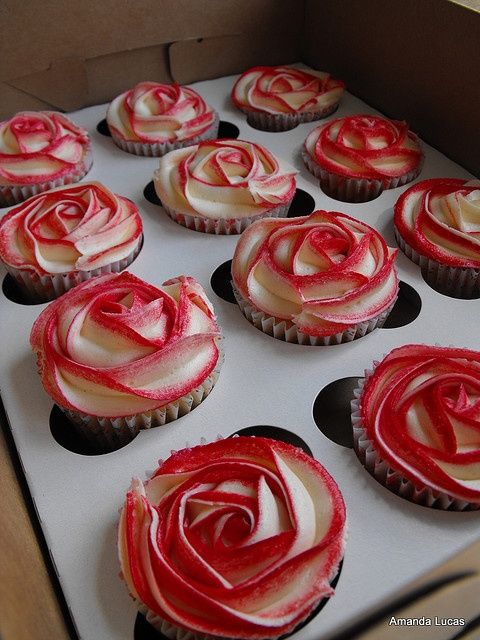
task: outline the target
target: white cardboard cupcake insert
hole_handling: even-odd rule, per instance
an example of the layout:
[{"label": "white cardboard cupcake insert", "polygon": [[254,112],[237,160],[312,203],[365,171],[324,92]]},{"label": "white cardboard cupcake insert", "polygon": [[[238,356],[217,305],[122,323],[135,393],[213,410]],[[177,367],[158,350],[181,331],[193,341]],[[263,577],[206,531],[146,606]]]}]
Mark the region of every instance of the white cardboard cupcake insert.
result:
[{"label": "white cardboard cupcake insert", "polygon": [[[81,456],[65,449],[53,439],[48,423],[53,403],[42,388],[28,340],[31,327],[44,305],[21,306],[1,296],[2,358],[0,389],[16,444],[59,578],[80,637],[84,640],[132,640],[137,611],[118,575],[119,567],[116,555],[116,528],[119,510],[132,477],[154,469],[158,458],[168,457],[170,450],[184,447],[186,441],[213,440],[218,433],[227,435],[250,425],[274,425],[298,433],[339,485],[347,504],[349,535],[341,577],[335,594],[313,621],[291,637],[297,640],[323,640],[356,620],[383,599],[480,536],[479,513],[451,513],[423,508],[385,491],[357,462],[354,452],[331,442],[318,430],[311,412],[317,392],[334,380],[359,375],[386,352],[405,343],[435,343],[479,349],[477,321],[480,311],[480,300],[458,300],[436,293],[424,282],[419,268],[400,252],[396,261],[400,279],[414,287],[423,302],[420,314],[409,326],[376,331],[351,343],[315,348],[274,340],[248,323],[237,306],[216,296],[209,283],[215,268],[232,258],[238,237],[196,233],[173,222],[160,208],[144,200],[143,189],[151,179],[159,159],[126,154],[95,129],[107,110],[104,104],[67,115],[91,134],[95,161],[88,177],[133,200],[139,207],[144,224],[144,248],[129,270],[156,285],[181,273],[196,276],[213,302],[224,336],[225,361],[218,382],[210,395],[194,412],[163,427],[143,432],[130,444],[116,452],[100,456]],[[192,85],[224,118],[240,128],[240,138],[256,141],[298,168],[297,186],[314,196],[317,208],[342,211],[374,226],[395,247],[391,209],[403,188],[384,191],[375,201],[359,204],[341,203],[326,196],[304,166],[299,152],[307,135],[318,123],[306,123],[283,133],[262,132],[249,126],[243,114],[227,101],[234,80],[233,76]],[[426,161],[418,179],[445,176],[471,178],[470,174],[424,143]],[[368,106],[347,93],[334,117],[373,112]]]}]

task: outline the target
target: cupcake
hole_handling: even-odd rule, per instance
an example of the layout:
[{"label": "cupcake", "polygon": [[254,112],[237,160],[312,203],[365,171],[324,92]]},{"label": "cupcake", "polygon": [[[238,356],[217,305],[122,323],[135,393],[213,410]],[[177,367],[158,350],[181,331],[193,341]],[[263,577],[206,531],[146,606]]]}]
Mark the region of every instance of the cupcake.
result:
[{"label": "cupcake", "polygon": [[123,578],[131,595],[151,624],[169,638],[277,638],[291,632],[314,610],[321,600],[333,594],[330,583],[337,573],[344,551],[346,526],[344,501],[337,485],[321,464],[293,446],[266,438],[236,437],[174,452],[144,484],[139,478],[133,480],[121,514],[118,535],[118,548]]},{"label": "cupcake", "polygon": [[383,190],[399,187],[415,179],[420,172],[423,161],[423,154],[417,136],[409,130],[406,123],[374,115],[355,115],[330,121],[314,129],[308,136],[304,144],[303,158],[307,168],[319,180],[322,190],[331,197],[345,202],[362,202],[371,200],[379,196]]},{"label": "cupcake", "polygon": [[338,212],[316,211],[308,216],[285,220],[271,219],[256,222],[243,233],[237,245],[232,263],[233,290],[242,313],[255,327],[276,338],[289,342],[312,345],[329,345],[352,341],[383,325],[396,300],[398,292],[398,279],[394,264],[396,250],[388,247],[379,233],[365,223]]},{"label": "cupcake", "polygon": [[142,236],[142,223],[137,207],[129,200],[113,193],[100,183],[91,182],[54,189],[32,197],[10,211],[0,219],[0,260],[31,301],[47,301],[59,296],[79,283],[97,275],[120,271],[125,268],[134,260],[141,248]]},{"label": "cupcake", "polygon": [[207,105],[201,96],[192,89],[176,84],[162,84],[154,82],[142,82],[115,98],[109,105],[106,118],[108,126],[115,144],[123,150],[133,154],[144,156],[162,156],[169,151],[196,144],[203,140],[216,138],[218,133],[219,119],[214,109]]},{"label": "cupcake", "polygon": [[82,179],[89,170],[92,164],[90,141],[87,132],[60,113],[47,111],[31,112],[19,112],[12,118],[0,123],[0,207],[11,206],[39,193],[58,186],[74,183]]},{"label": "cupcake", "polygon": [[352,416],[355,450],[360,461],[376,480],[400,496],[422,505],[459,511],[480,508],[480,352],[459,348],[418,345],[405,345],[392,351],[379,363],[374,363],[373,371],[366,372],[365,382],[359,387],[352,405]]},{"label": "cupcake", "polygon": [[150,285],[127,272],[119,274],[108,274],[87,280],[48,305],[35,322],[31,334],[31,345],[37,356],[38,368],[45,390],[70,419],[80,433],[98,449],[111,450],[119,447],[133,439],[139,430],[164,424],[190,412],[209,394],[217,379],[221,363],[219,346],[220,334],[211,305],[203,289],[193,278],[183,276],[167,281],[161,288]]},{"label": "cupcake", "polygon": [[267,217],[286,217],[296,189],[296,170],[277,158],[264,147],[256,143],[233,139],[211,140],[191,147],[171,152],[160,159],[160,165],[154,174],[155,189],[167,214],[176,222],[188,228],[203,232],[221,234],[233,234],[240,233],[255,220]]},{"label": "cupcake", "polygon": [[248,70],[239,77],[232,90],[231,99],[235,106],[247,115],[247,121],[256,128],[271,131],[282,131],[292,129],[300,123],[313,121],[326,117],[336,110],[344,91],[344,82],[333,79],[328,73],[312,70],[306,71],[286,66],[258,66]]},{"label": "cupcake", "polygon": [[433,288],[447,295],[459,298],[480,297],[480,182],[457,179],[441,178],[422,181],[412,186],[403,193],[396,203],[394,216],[395,234],[400,248],[412,261],[420,266],[425,279]]}]

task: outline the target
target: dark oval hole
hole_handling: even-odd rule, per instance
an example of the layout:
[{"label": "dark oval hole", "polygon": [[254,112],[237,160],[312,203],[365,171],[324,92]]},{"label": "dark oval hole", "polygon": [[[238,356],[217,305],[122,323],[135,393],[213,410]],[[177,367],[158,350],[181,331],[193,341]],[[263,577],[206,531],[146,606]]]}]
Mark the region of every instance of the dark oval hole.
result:
[{"label": "dark oval hole", "polygon": [[144,198],[151,203],[160,206],[162,206],[161,200],[159,198],[155,190],[154,182],[150,181],[145,187],[143,191]]},{"label": "dark oval hole", "polygon": [[471,287],[470,291],[461,295],[457,295],[451,291],[445,290],[441,285],[437,285],[436,283],[428,281],[426,275],[422,269],[421,273],[423,279],[430,288],[438,293],[450,298],[468,300],[474,300],[480,298],[480,284],[478,280],[476,281],[475,285]]},{"label": "dark oval hole", "polygon": [[245,427],[228,436],[231,437],[235,435],[248,436],[253,436],[269,438],[281,441],[301,449],[310,456],[313,457],[311,449],[300,436],[287,429],[279,427],[267,425],[253,425],[255,426]]},{"label": "dark oval hole", "polygon": [[15,303],[25,305],[32,305],[43,304],[49,300],[32,300],[27,292],[22,289],[21,287],[11,275],[7,273],[2,282],[2,291],[6,298]]},{"label": "dark oval hole", "polygon": [[121,443],[114,447],[110,445],[90,442],[78,431],[75,426],[58,406],[54,405],[51,411],[49,421],[51,434],[57,443],[65,449],[73,453],[81,455],[90,456],[103,455],[127,446],[132,440],[127,442]]},{"label": "dark oval hole", "polygon": [[290,218],[310,215],[315,209],[315,202],[313,197],[307,192],[301,189],[297,188],[293,199],[288,212],[287,217]]},{"label": "dark oval hole", "polygon": [[219,138],[237,139],[240,133],[239,128],[234,124],[228,121],[220,120],[219,124],[218,137]]},{"label": "dark oval hole", "polygon": [[104,136],[109,137],[111,137],[111,133],[108,126],[106,119],[103,119],[98,123],[96,128],[97,132]]},{"label": "dark oval hole", "polygon": [[313,406],[313,418],[315,423],[321,432],[331,441],[344,447],[353,448],[353,435],[351,419],[351,410],[350,403],[354,396],[354,390],[357,388],[360,377],[346,377],[330,383],[319,392],[315,399]]},{"label": "dark oval hole", "polygon": [[212,288],[216,295],[226,301],[232,303],[236,303],[236,301],[231,284],[231,270],[232,260],[228,260],[215,269],[211,277],[210,282]]},{"label": "dark oval hole", "polygon": [[397,300],[392,310],[386,320],[382,328],[390,329],[402,327],[408,325],[416,319],[420,313],[422,306],[422,302],[419,294],[412,286],[400,280],[399,285],[399,292]]}]

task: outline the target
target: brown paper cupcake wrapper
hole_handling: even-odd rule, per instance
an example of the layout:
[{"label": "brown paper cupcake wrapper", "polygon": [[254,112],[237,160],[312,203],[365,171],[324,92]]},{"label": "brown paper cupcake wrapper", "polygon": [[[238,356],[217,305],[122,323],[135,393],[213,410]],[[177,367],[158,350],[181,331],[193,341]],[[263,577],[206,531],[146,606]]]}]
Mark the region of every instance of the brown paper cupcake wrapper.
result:
[{"label": "brown paper cupcake wrapper", "polygon": [[12,206],[18,204],[31,197],[48,190],[78,182],[88,173],[93,163],[93,159],[90,146],[86,150],[84,160],[74,169],[69,173],[55,180],[48,181],[41,183],[29,185],[6,185],[0,186],[0,207]]},{"label": "brown paper cupcake wrapper", "polygon": [[314,336],[299,331],[293,322],[271,316],[253,307],[250,302],[244,299],[232,281],[232,288],[238,305],[249,322],[266,334],[283,341],[297,344],[315,346],[327,346],[350,342],[363,336],[383,326],[396,301],[396,299],[387,309],[377,316],[369,320],[355,324],[344,331],[330,336]]},{"label": "brown paper cupcake wrapper", "polygon": [[326,170],[319,166],[304,148],[301,155],[308,170],[319,180],[321,188],[326,194],[335,199],[346,202],[357,203],[370,201],[376,198],[382,193],[384,189],[393,189],[404,185],[415,179],[419,174],[422,167],[422,162],[413,170],[401,176],[383,180],[361,178],[350,178],[333,173]]},{"label": "brown paper cupcake wrapper", "polygon": [[110,273],[117,273],[122,271],[130,265],[138,255],[142,246],[143,236],[141,236],[135,248],[129,255],[122,259],[90,271],[80,271],[58,274],[50,274],[41,276],[30,270],[24,269],[18,269],[6,264],[4,265],[9,274],[14,278],[18,285],[28,296],[32,302],[48,302],[60,296],[77,285],[93,277]]},{"label": "brown paper cupcake wrapper", "polygon": [[[354,398],[351,402],[351,411],[354,446],[355,453],[366,470],[382,485],[394,493],[416,504],[445,510],[462,511],[480,509],[480,504],[475,504],[451,496],[439,490],[434,490],[425,485],[417,485],[404,477],[400,472],[396,471],[385,461],[379,455],[368,436],[364,427],[361,412],[361,397],[365,383],[374,371],[369,369],[365,374],[365,378],[359,380],[358,388],[354,390]],[[379,363],[374,362],[374,366]]]},{"label": "brown paper cupcake wrapper", "polygon": [[138,156],[155,157],[161,157],[173,150],[179,149],[197,144],[202,141],[212,139],[216,139],[218,135],[219,121],[219,116],[215,112],[215,119],[212,125],[203,133],[187,140],[180,141],[148,143],[129,141],[116,136],[111,132],[113,140],[118,147],[124,151]]},{"label": "brown paper cupcake wrapper", "polygon": [[197,387],[177,400],[156,409],[134,415],[114,418],[93,416],[70,410],[60,406],[61,410],[65,413],[75,427],[78,433],[96,449],[104,451],[112,451],[118,449],[132,441],[140,431],[164,425],[188,414],[199,405],[209,395],[217,381],[224,358],[224,354],[220,347],[218,360],[216,366],[206,379]]},{"label": "brown paper cupcake wrapper", "polygon": [[480,297],[480,269],[472,268],[454,267],[440,264],[439,262],[420,254],[408,244],[404,240],[396,226],[394,228],[397,244],[405,255],[416,264],[420,266],[425,281],[436,290],[453,297],[466,299]]},{"label": "brown paper cupcake wrapper", "polygon": [[197,215],[193,215],[179,212],[171,208],[162,202],[162,206],[171,219],[186,228],[205,233],[221,235],[229,235],[240,234],[250,225],[254,222],[263,218],[280,217],[286,217],[291,203],[291,200],[286,204],[280,205],[260,214],[243,218],[225,219],[210,219]]},{"label": "brown paper cupcake wrapper", "polygon": [[310,112],[289,114],[272,114],[261,112],[252,111],[247,109],[240,110],[247,115],[247,122],[252,126],[257,129],[275,132],[280,132],[290,130],[302,123],[307,123],[325,118],[334,113],[338,107],[338,102],[334,104],[314,112]]}]

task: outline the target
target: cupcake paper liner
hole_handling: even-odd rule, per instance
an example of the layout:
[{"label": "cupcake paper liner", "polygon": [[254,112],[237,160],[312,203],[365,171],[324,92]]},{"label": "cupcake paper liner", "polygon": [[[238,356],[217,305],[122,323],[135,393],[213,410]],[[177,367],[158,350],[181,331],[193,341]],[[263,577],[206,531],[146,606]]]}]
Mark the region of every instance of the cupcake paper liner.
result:
[{"label": "cupcake paper liner", "polygon": [[377,179],[355,178],[351,178],[327,171],[317,164],[307,151],[303,148],[302,157],[304,162],[308,170],[319,180],[322,190],[329,196],[335,199],[346,202],[358,203],[370,201],[376,198],[382,193],[384,189],[393,189],[404,185],[414,180],[419,174],[422,167],[421,162],[416,168],[409,172],[400,176],[382,180]]},{"label": "cupcake paper liner", "polygon": [[367,435],[361,414],[361,398],[364,386],[369,377],[373,374],[373,370],[366,370],[364,379],[359,380],[358,386],[354,391],[354,398],[351,402],[351,412],[354,446],[355,452],[359,460],[368,472],[382,485],[394,493],[416,504],[446,510],[458,511],[479,510],[480,506],[451,496],[444,492],[432,489],[425,485],[418,486],[406,478],[399,472],[393,469],[387,462],[383,460],[375,449],[374,445]]},{"label": "cupcake paper liner", "polygon": [[75,427],[78,433],[95,448],[107,451],[113,451],[120,448],[133,440],[139,431],[165,425],[189,413],[200,404],[209,395],[217,381],[224,358],[224,353],[219,347],[219,356],[214,369],[200,385],[180,398],[156,409],[133,415],[113,418],[93,416],[67,409],[59,405],[61,410],[65,413]]},{"label": "cupcake paper liner", "polygon": [[238,305],[248,321],[263,332],[273,337],[286,342],[314,346],[328,346],[350,342],[361,337],[383,326],[397,299],[384,311],[373,318],[356,324],[343,331],[330,336],[315,336],[300,332],[292,321],[278,318],[271,316],[252,306],[250,302],[244,299],[232,281],[232,288]]},{"label": "cupcake paper liner", "polygon": [[286,217],[291,203],[291,200],[287,204],[283,204],[253,216],[243,218],[223,219],[211,219],[198,215],[194,215],[178,212],[162,202],[162,206],[171,219],[186,228],[205,233],[221,235],[227,235],[240,234],[250,225],[254,222],[260,219],[274,217]]},{"label": "cupcake paper liner", "polygon": [[426,256],[420,254],[404,240],[396,226],[394,228],[396,241],[403,253],[413,262],[420,266],[423,275],[426,282],[436,290],[449,296],[466,299],[480,297],[480,269],[461,267],[454,267],[441,264],[435,260]]},{"label": "cupcake paper liner", "polygon": [[241,109],[247,116],[247,122],[252,126],[257,129],[275,132],[280,132],[290,130],[302,123],[306,123],[325,118],[334,113],[338,107],[338,102],[321,110],[312,112],[285,114],[273,114],[245,109]]},{"label": "cupcake paper liner", "polygon": [[31,197],[54,188],[68,185],[80,181],[89,171],[93,163],[93,158],[90,147],[88,147],[83,162],[69,173],[57,179],[36,184],[26,185],[4,185],[0,186],[0,207],[12,206],[18,204]]},{"label": "cupcake paper liner", "polygon": [[140,252],[142,246],[143,236],[141,235],[135,248],[129,255],[122,259],[93,270],[81,271],[76,271],[67,273],[39,275],[31,270],[15,268],[5,263],[4,265],[9,274],[14,278],[20,288],[29,296],[32,301],[43,302],[47,302],[57,298],[80,283],[96,276],[120,272],[126,268],[133,262]]},{"label": "cupcake paper liner", "polygon": [[203,133],[191,138],[182,141],[147,143],[124,140],[111,132],[112,138],[115,144],[124,151],[138,156],[155,157],[160,157],[173,150],[195,145],[204,140],[216,139],[218,135],[219,121],[218,113],[215,113],[215,118],[213,124]]}]

